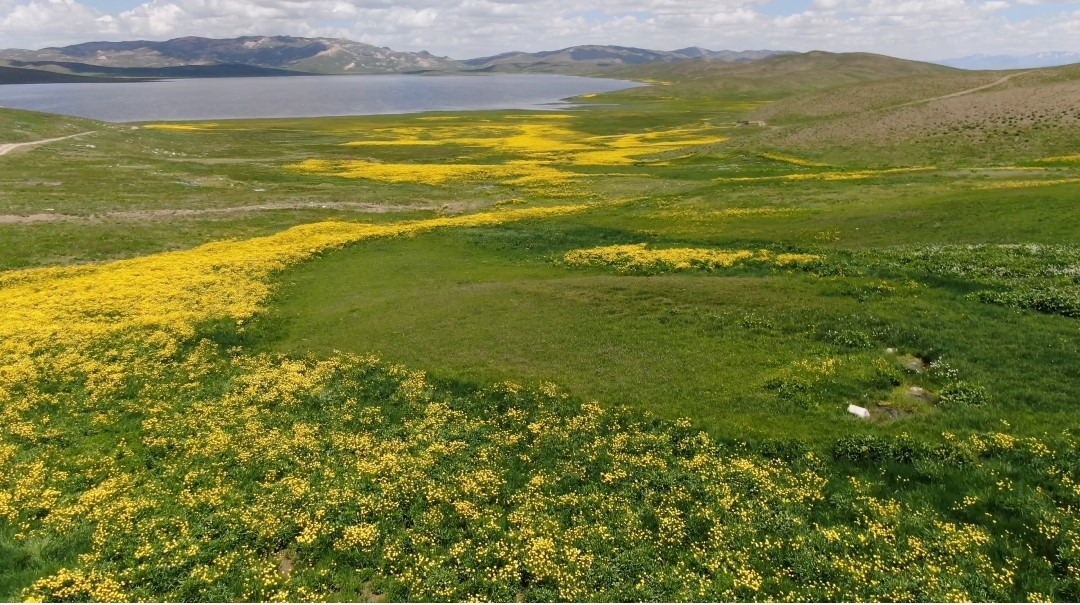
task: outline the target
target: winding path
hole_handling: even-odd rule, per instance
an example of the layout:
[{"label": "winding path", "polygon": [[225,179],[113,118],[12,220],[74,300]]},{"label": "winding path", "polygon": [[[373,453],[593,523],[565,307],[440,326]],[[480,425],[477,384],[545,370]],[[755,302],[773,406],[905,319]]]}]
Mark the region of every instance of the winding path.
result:
[{"label": "winding path", "polygon": [[0,143],[0,156],[6,155],[10,152],[22,147],[36,146],[87,135],[92,134],[97,131],[89,131],[66,136],[48,139],[19,143]]},{"label": "winding path", "polygon": [[973,88],[935,97],[920,99],[900,104],[892,107],[903,107],[953,98],[967,95],[1002,85],[1013,78],[1030,73],[1031,70],[1007,75],[990,83]]}]

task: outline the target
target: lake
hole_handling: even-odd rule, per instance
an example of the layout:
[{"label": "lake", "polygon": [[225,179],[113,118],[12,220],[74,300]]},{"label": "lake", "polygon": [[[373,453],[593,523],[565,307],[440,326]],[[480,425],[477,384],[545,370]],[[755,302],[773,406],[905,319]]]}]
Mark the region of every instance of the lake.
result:
[{"label": "lake", "polygon": [[616,80],[557,75],[498,74],[436,76],[392,75],[189,79],[123,83],[31,84],[0,86],[0,106],[77,116],[116,122],[391,114],[437,111],[508,109],[553,109],[567,106],[561,100],[574,96],[637,87],[639,83]]}]

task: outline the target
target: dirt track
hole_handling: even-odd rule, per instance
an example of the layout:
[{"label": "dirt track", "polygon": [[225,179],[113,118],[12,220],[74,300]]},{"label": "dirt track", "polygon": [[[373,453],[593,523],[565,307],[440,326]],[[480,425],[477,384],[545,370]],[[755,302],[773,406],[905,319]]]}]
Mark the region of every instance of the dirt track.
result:
[{"label": "dirt track", "polygon": [[1007,75],[993,82],[980,86],[940,96],[912,101],[894,106],[897,107],[904,107],[912,105],[948,99],[967,95],[999,86],[1018,76],[1025,75],[1031,71],[1025,71]]},{"label": "dirt track", "polygon": [[19,143],[0,143],[0,157],[19,148],[25,147],[36,146],[87,135],[92,134],[97,131],[90,131],[66,136],[48,139]]},{"label": "dirt track", "polygon": [[441,205],[396,205],[355,202],[323,202],[317,203],[283,202],[232,207],[193,209],[169,209],[117,211],[91,215],[79,215],[56,213],[42,213],[26,215],[0,215],[0,225],[15,224],[69,222],[96,222],[104,220],[125,221],[143,221],[256,212],[265,211],[322,209],[349,210],[361,213],[381,213],[441,210],[451,213],[456,213],[483,206],[483,204],[472,204],[464,203]]}]

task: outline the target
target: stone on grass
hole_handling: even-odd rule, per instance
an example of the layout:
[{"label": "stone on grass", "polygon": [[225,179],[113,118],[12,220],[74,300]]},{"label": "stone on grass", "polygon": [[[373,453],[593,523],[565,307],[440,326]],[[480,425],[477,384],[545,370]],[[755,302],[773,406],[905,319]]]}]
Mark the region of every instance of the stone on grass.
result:
[{"label": "stone on grass", "polygon": [[919,386],[912,386],[907,390],[907,395],[912,398],[931,403],[934,403],[939,399],[935,394],[924,388]]},{"label": "stone on grass", "polygon": [[851,414],[861,419],[867,420],[870,419],[870,412],[865,408],[852,404],[848,406],[847,411]]},{"label": "stone on grass", "polygon": [[911,356],[903,359],[902,362],[905,368],[916,373],[922,373],[926,371],[927,367],[925,361],[917,357]]}]

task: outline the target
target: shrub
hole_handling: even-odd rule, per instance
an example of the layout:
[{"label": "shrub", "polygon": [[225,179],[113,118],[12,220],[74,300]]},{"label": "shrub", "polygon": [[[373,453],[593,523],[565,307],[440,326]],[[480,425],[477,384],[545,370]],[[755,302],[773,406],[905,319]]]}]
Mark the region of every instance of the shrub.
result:
[{"label": "shrub", "polygon": [[965,381],[956,381],[947,385],[942,389],[940,397],[940,404],[946,407],[955,407],[959,406],[970,407],[980,407],[986,404],[987,400],[987,396],[985,388]]},{"label": "shrub", "polygon": [[842,329],[838,330],[827,330],[822,337],[825,341],[835,345],[853,349],[868,349],[874,346],[874,342],[871,336],[859,330],[849,329]]}]

